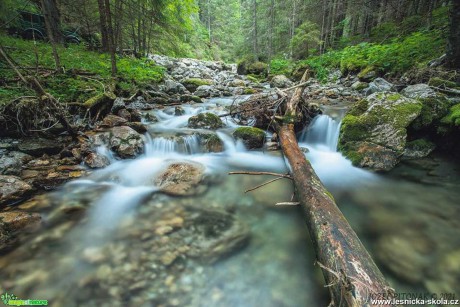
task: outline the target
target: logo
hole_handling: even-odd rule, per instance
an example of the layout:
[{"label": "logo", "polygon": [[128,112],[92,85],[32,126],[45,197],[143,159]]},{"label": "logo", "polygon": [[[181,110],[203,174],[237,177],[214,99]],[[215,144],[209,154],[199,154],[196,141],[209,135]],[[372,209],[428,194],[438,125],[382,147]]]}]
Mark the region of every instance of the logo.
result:
[{"label": "logo", "polygon": [[18,297],[13,294],[5,293],[0,296],[0,297],[4,304],[8,306],[47,306],[48,304],[48,300],[34,300],[30,299],[24,300],[18,299]]}]

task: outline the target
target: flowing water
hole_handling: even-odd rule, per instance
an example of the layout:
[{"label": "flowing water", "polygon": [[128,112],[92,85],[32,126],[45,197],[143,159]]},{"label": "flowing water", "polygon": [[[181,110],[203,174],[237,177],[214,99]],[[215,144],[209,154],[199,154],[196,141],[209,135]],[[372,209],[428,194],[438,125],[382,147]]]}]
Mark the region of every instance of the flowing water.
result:
[{"label": "flowing water", "polygon": [[[228,171],[247,170],[286,172],[287,168],[280,152],[248,151],[230,135],[239,123],[224,117],[225,127],[216,132],[225,147],[221,153],[207,153],[201,142],[207,131],[186,128],[189,117],[201,112],[226,113],[233,100],[218,98],[199,105],[185,106],[179,113],[173,108],[153,112],[160,121],[148,124],[145,154],[133,160],[117,160],[110,151],[102,147],[97,150],[113,162],[110,166],[66,185],[60,190],[38,198],[32,204],[45,215],[45,228],[25,241],[20,247],[0,259],[0,284],[20,298],[48,299],[53,306],[323,306],[329,302],[319,269],[314,266],[314,253],[298,207],[275,207],[274,203],[291,200],[293,190],[289,181],[280,180],[249,193],[243,192],[270,179],[264,176],[227,176]],[[384,176],[356,168],[336,150],[341,119],[345,111],[344,107],[328,108],[299,134],[299,145],[308,149],[306,154],[321,179],[333,194],[338,204],[394,287],[400,292],[414,291],[419,292],[458,293],[460,253],[460,214],[460,180],[458,163],[437,157],[403,163],[389,174]],[[179,161],[204,164],[208,187],[193,196],[174,197],[159,193],[154,179],[170,164]],[[200,225],[191,223],[201,214],[209,215],[215,226],[235,220],[250,233],[250,240],[222,258],[219,253],[242,235],[222,239],[218,245],[193,258],[195,234]],[[211,258],[219,256],[219,261],[203,261],[204,255]]]}]

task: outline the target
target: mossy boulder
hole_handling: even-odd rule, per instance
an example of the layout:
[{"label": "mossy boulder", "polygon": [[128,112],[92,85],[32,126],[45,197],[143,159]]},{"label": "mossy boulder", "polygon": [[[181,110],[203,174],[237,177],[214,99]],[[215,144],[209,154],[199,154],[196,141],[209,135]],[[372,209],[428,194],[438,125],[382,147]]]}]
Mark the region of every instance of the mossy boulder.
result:
[{"label": "mossy boulder", "polygon": [[456,104],[449,109],[448,114],[441,119],[441,123],[446,125],[460,127],[460,104]]},{"label": "mossy boulder", "polygon": [[430,86],[443,88],[448,87],[446,88],[460,89],[460,84],[457,83],[449,80],[445,80],[437,77],[434,77],[430,79],[428,85]]},{"label": "mossy boulder", "polygon": [[251,127],[239,127],[241,128],[237,128],[233,133],[233,136],[237,139],[238,139],[242,140],[245,146],[249,149],[257,149],[263,147],[265,139],[265,133],[262,129]]},{"label": "mossy boulder", "polygon": [[223,123],[219,116],[216,115],[212,113],[200,113],[200,114],[190,117],[188,121],[188,126],[189,128],[200,129],[214,129],[212,130],[218,129],[223,127]]},{"label": "mossy boulder", "polygon": [[377,74],[374,68],[375,67],[369,66],[360,71],[361,72],[357,75],[360,81],[366,82],[370,82],[371,81],[377,77]]},{"label": "mossy boulder", "polygon": [[429,155],[436,147],[436,145],[430,141],[426,139],[418,139],[408,142],[407,141],[406,148],[404,154],[404,158],[407,159],[416,159],[425,157]]},{"label": "mossy boulder", "polygon": [[362,167],[368,167],[377,170],[389,170],[396,165],[403,154],[406,146],[407,128],[419,115],[423,106],[419,101],[405,97],[396,93],[387,93],[381,92],[373,94],[366,98],[356,103],[347,113],[342,122],[339,140],[339,150],[356,165]]},{"label": "mossy boulder", "polygon": [[218,136],[217,134],[213,133],[208,133],[204,134],[201,134],[200,137],[201,144],[207,153],[208,152],[212,152],[216,153],[224,151],[224,147],[222,141]]},{"label": "mossy boulder", "polygon": [[249,65],[247,70],[249,74],[261,75],[265,76],[267,72],[268,66],[267,64],[259,61],[257,62],[255,62]]},{"label": "mossy boulder", "polygon": [[213,84],[213,80],[207,79],[194,78],[191,78],[187,79],[182,82],[185,87],[186,88],[191,92],[195,92],[198,87],[204,85],[211,85]]},{"label": "mossy boulder", "polygon": [[415,130],[421,130],[433,125],[433,126],[437,127],[440,119],[444,117],[448,113],[450,104],[445,96],[437,93],[431,89],[428,85],[424,84],[418,84],[414,85],[411,85],[405,88],[401,93],[403,95],[409,98],[416,99],[422,103],[422,109],[421,114],[417,118],[410,126]]}]

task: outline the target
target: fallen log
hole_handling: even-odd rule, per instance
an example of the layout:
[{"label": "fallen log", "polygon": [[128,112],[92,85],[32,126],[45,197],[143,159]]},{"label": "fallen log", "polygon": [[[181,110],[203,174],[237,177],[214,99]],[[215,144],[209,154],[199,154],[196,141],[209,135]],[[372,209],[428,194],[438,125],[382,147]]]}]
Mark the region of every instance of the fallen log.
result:
[{"label": "fallen log", "polygon": [[[331,306],[371,306],[370,297],[392,297],[394,291],[389,285],[369,254],[337,206],[333,197],[323,185],[298,145],[294,130],[294,125],[297,120],[297,109],[304,87],[298,87],[287,105],[285,115],[278,120],[276,125],[280,143],[284,154],[290,166],[290,172],[294,182],[297,199],[304,213],[307,226],[315,248],[317,261],[323,272],[326,284],[329,289],[331,297]],[[309,73],[306,70],[301,82],[305,82]]]}]

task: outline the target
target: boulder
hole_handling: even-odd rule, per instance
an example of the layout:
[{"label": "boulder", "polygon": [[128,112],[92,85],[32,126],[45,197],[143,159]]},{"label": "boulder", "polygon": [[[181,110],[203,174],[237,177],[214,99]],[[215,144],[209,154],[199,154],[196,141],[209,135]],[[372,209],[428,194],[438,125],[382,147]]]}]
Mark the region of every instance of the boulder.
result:
[{"label": "boulder", "polygon": [[125,108],[125,102],[124,98],[118,97],[114,100],[111,110],[111,113],[116,114],[118,113],[118,111]]},{"label": "boulder", "polygon": [[218,136],[217,134],[213,133],[203,133],[201,134],[200,135],[200,142],[206,153],[207,152],[214,152],[216,153],[224,151],[224,147],[222,141]]},{"label": "boulder", "polygon": [[238,128],[233,132],[233,136],[237,139],[241,139],[246,147],[249,149],[257,149],[263,147],[265,139],[265,133],[262,129],[251,127],[242,127]]},{"label": "boulder", "polygon": [[406,97],[414,99],[425,98],[436,98],[437,96],[436,92],[430,88],[431,87],[426,84],[417,84],[413,85],[410,85],[405,88],[401,91],[401,94]]},{"label": "boulder", "polygon": [[[104,118],[101,126],[108,127],[122,126],[122,125],[126,124],[128,120],[122,117],[110,114]],[[126,109],[122,109],[124,110],[129,113]]]},{"label": "boulder", "polygon": [[358,81],[354,82],[351,86],[351,88],[357,91],[360,91],[366,89],[369,85],[368,83],[360,81]]},{"label": "boulder", "polygon": [[110,163],[109,159],[105,156],[92,152],[91,153],[90,153],[84,158],[84,162],[88,167],[93,168],[102,168],[107,166],[111,164]]},{"label": "boulder", "polygon": [[18,233],[25,230],[31,231],[36,229],[41,223],[41,218],[40,214],[36,213],[31,213],[20,211],[8,211],[6,212],[0,212],[0,251],[5,248],[14,242]]},{"label": "boulder", "polygon": [[356,165],[362,167],[367,167],[377,170],[381,170],[388,171],[398,163],[405,150],[407,133],[407,127],[420,115],[422,108],[422,104],[416,100],[407,98],[398,93],[376,93],[356,103],[347,113],[342,122],[339,140],[339,150]]},{"label": "boulder", "polygon": [[0,175],[13,175],[17,176],[21,173],[23,165],[33,159],[33,157],[27,154],[20,152],[16,151],[12,151],[5,154],[0,157]]},{"label": "boulder", "polygon": [[121,158],[126,158],[134,157],[143,152],[144,145],[142,135],[141,135],[133,129],[127,126],[120,126],[118,127],[114,127],[109,130],[109,144],[111,149],[117,153]]},{"label": "boulder", "polygon": [[187,90],[188,90],[191,92],[195,92],[199,86],[206,85],[211,85],[213,84],[213,80],[208,79],[192,78],[188,78],[190,79],[185,79],[183,82],[183,84]]},{"label": "boulder", "polygon": [[376,71],[371,68],[365,68],[367,69],[363,69],[358,75],[358,77],[360,81],[367,82],[371,81],[376,78],[377,74]]},{"label": "boulder", "polygon": [[188,121],[188,127],[196,129],[212,129],[214,130],[223,127],[223,123],[219,116],[216,115],[212,113],[200,113],[200,114],[190,117]]},{"label": "boulder", "polygon": [[436,148],[435,144],[425,139],[419,139],[409,142],[407,142],[406,147],[404,153],[404,158],[407,159],[416,159],[423,158],[427,156]]},{"label": "boulder", "polygon": [[32,186],[25,182],[20,179],[19,177],[13,176],[0,175],[0,205],[8,204],[17,202],[22,200],[28,197],[33,190]]},{"label": "boulder", "polygon": [[18,148],[21,152],[37,157],[41,156],[44,154],[53,155],[58,153],[62,150],[64,146],[59,142],[55,139],[53,140],[41,138],[28,138],[24,139],[19,143]]},{"label": "boulder", "polygon": [[212,86],[206,85],[202,85],[201,87],[200,85],[194,93],[194,95],[201,98],[205,98],[217,96],[219,95],[215,88]]},{"label": "boulder", "polygon": [[265,63],[261,62],[255,62],[251,64],[250,64],[247,69],[248,73],[258,75],[266,75],[268,67],[269,66]]},{"label": "boulder", "polygon": [[374,93],[381,92],[392,92],[396,91],[396,87],[391,83],[382,78],[377,78],[372,82],[370,83],[368,88],[365,91],[365,95],[368,96]]},{"label": "boulder", "polygon": [[277,75],[273,77],[270,83],[270,84],[272,87],[281,88],[287,88],[293,85],[293,82],[290,80],[284,75]]},{"label": "boulder", "polygon": [[188,162],[177,161],[169,164],[166,169],[159,174],[154,180],[154,184],[163,192],[167,194],[184,196],[187,195],[196,195],[205,192],[208,186],[203,183],[205,172],[205,167],[201,164],[195,162],[187,161]]},{"label": "boulder", "polygon": [[169,94],[184,94],[188,91],[187,90],[181,83],[171,80],[166,80],[164,86],[165,92]]}]

